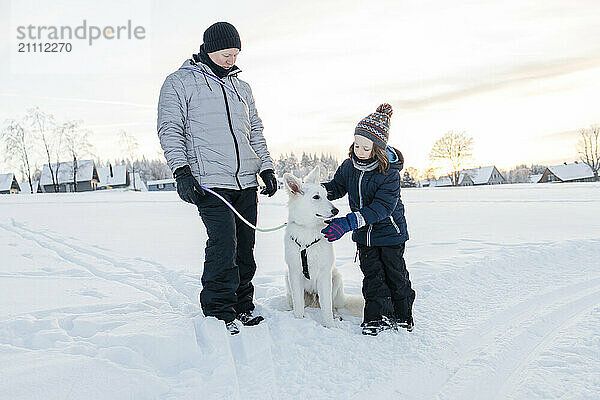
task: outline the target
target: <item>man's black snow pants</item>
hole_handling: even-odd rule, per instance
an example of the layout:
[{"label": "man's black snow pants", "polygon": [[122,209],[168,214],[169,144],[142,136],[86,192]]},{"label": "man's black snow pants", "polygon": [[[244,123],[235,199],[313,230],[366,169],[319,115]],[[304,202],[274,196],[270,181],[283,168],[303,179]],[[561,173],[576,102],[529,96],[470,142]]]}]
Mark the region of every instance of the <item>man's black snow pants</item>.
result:
[{"label": "man's black snow pants", "polygon": [[360,262],[360,268],[364,275],[362,292],[365,300],[364,322],[380,320],[384,316],[404,321],[412,315],[412,307],[415,297],[415,293],[411,286],[409,276],[403,256],[405,248],[405,243],[393,246],[369,246],[357,244]]},{"label": "man's black snow pants", "polygon": [[[254,310],[253,302],[254,288],[251,281],[256,271],[256,264],[254,259],[255,231],[242,222],[221,200],[212,194],[206,193],[201,199],[198,204],[199,213],[206,228],[208,239],[206,243],[204,269],[201,280],[203,286],[200,296],[201,307],[205,316],[213,316],[226,322],[234,320],[237,313]],[[220,189],[213,189],[234,206],[239,213],[251,223],[256,225],[257,217],[257,188],[249,188],[242,190]]]}]

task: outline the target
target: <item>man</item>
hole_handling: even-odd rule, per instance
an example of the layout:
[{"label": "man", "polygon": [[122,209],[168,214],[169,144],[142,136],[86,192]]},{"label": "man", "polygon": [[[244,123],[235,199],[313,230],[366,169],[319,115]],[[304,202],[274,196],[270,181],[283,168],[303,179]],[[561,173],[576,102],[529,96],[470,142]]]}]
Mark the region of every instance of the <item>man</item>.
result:
[{"label": "man", "polygon": [[234,64],[241,49],[240,37],[235,27],[227,22],[219,22],[210,26],[204,33],[199,53],[184,62],[181,68],[168,76],[161,89],[158,107],[158,135],[168,164],[177,182],[177,191],[181,199],[197,206],[208,235],[206,246],[200,303],[205,316],[213,316],[224,321],[228,331],[233,335],[239,332],[235,319],[246,325],[257,325],[264,318],[254,314],[252,279],[256,270],[254,255],[255,231],[241,221],[219,198],[203,190],[201,185],[217,192],[236,208],[247,220],[256,225],[257,213],[257,172],[266,186],[261,193],[272,196],[278,189],[273,164],[262,133],[263,125],[258,115],[250,86],[236,76],[242,71]]}]

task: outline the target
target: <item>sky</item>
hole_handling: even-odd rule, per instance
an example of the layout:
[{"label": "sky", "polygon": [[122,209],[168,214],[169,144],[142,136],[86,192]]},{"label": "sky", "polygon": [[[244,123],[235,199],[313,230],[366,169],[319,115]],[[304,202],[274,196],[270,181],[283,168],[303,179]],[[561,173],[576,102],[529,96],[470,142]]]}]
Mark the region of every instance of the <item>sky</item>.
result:
[{"label": "sky", "polygon": [[[200,47],[204,30],[217,20],[234,23],[241,35],[242,49],[236,64],[243,70],[239,77],[250,83],[265,128],[264,133],[274,158],[283,153],[324,152],[344,158],[357,123],[384,101],[394,106],[389,143],[404,152],[405,165],[423,169],[432,166],[428,156],[434,142],[450,130],[463,131],[474,138],[473,156],[465,166],[495,165],[504,170],[519,164],[541,163],[548,165],[575,161],[578,130],[600,122],[600,101],[600,4],[597,0],[567,1],[370,1],[229,1],[225,3],[175,0],[167,1],[19,1],[0,0],[0,121],[22,117],[28,108],[37,106],[60,121],[80,119],[91,132],[95,157],[113,159],[126,156],[117,140],[122,129],[140,142],[139,154],[151,158],[163,157],[156,133],[156,113],[159,90],[166,76],[175,70]],[[84,18],[88,24],[102,27],[126,24],[128,20],[144,29],[144,39],[97,40],[90,46],[86,40],[72,40],[72,53],[18,53],[17,26],[81,25]],[[0,155],[0,172],[12,168]]]}]

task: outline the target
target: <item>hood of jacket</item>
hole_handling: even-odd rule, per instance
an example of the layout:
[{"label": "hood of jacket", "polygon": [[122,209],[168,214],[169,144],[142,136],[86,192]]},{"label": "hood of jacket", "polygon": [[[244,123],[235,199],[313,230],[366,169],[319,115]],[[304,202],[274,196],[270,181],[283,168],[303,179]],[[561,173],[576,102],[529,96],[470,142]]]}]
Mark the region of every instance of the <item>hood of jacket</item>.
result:
[{"label": "hood of jacket", "polygon": [[390,163],[390,169],[394,169],[400,172],[403,168],[404,159],[402,153],[397,149],[389,145],[386,149]]},{"label": "hood of jacket", "polygon": [[[397,149],[391,146],[387,146],[386,151],[390,165],[389,170],[397,170],[398,174],[403,168],[404,161],[402,153]],[[354,167],[361,171],[372,171],[378,169],[378,161],[372,158],[365,160],[360,160],[353,152],[350,158]]]},{"label": "hood of jacket", "polygon": [[[221,79],[213,72],[209,65],[206,64],[201,61],[197,54],[193,54],[191,58],[185,60],[180,68],[199,68],[205,73],[217,79]],[[229,71],[226,77],[230,77],[238,76],[236,75],[243,71],[238,67],[235,64]]]},{"label": "hood of jacket", "polygon": [[235,74],[236,73],[242,71],[234,64],[230,69],[226,69],[218,65],[211,60],[209,56],[204,50],[203,45],[202,45],[199,53],[193,54],[191,58],[193,62],[199,63],[199,62],[209,67],[213,74],[221,78],[227,77],[233,70]]}]

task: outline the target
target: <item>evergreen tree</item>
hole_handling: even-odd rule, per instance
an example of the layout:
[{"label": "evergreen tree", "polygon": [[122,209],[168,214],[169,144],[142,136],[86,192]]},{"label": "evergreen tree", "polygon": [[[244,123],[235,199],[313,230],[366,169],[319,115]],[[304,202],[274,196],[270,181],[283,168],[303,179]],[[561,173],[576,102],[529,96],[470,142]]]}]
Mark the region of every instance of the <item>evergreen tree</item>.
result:
[{"label": "evergreen tree", "polygon": [[416,187],[415,179],[413,178],[408,170],[407,169],[404,173],[403,177],[401,180],[401,187],[407,188]]}]

